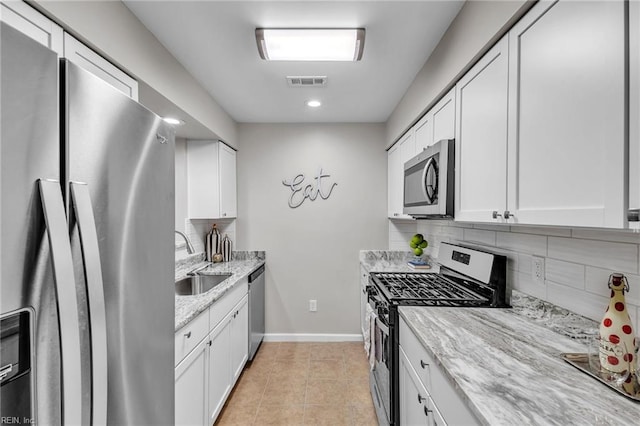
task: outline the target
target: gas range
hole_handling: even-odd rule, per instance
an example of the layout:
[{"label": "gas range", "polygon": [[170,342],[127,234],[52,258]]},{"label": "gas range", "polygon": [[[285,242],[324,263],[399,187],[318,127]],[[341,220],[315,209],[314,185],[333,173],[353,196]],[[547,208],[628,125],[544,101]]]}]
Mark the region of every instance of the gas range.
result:
[{"label": "gas range", "polygon": [[368,301],[373,310],[375,318],[375,340],[372,344],[379,348],[370,378],[371,389],[379,423],[385,425],[400,425],[399,410],[399,353],[398,306],[451,307],[478,307],[499,308],[508,307],[509,296],[506,283],[506,257],[469,247],[445,243],[441,243],[439,255],[440,272],[371,272],[369,276]]}]

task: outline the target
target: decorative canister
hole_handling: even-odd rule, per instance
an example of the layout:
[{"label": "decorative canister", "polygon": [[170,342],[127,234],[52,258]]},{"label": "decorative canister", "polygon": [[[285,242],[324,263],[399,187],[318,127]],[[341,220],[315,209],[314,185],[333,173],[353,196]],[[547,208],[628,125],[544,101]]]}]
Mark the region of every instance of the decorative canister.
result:
[{"label": "decorative canister", "polygon": [[635,372],[637,362],[634,356],[635,346],[635,336],[630,317],[627,310],[624,293],[629,291],[629,286],[626,277],[622,274],[614,273],[609,276],[608,286],[611,290],[610,301],[604,316],[601,322],[599,331],[600,335],[599,354],[601,368],[616,373]]},{"label": "decorative canister", "polygon": [[217,228],[216,224],[213,224],[212,231],[213,232],[212,237],[212,254],[222,253],[222,239],[219,231]]},{"label": "decorative canister", "polygon": [[213,234],[213,227],[212,230],[207,233],[205,237],[205,251],[206,261],[211,262],[214,253],[213,250],[212,242]]},{"label": "decorative canister", "polygon": [[231,260],[231,240],[227,237],[229,236],[225,234],[224,238],[222,242],[222,250],[223,262],[227,262]]}]

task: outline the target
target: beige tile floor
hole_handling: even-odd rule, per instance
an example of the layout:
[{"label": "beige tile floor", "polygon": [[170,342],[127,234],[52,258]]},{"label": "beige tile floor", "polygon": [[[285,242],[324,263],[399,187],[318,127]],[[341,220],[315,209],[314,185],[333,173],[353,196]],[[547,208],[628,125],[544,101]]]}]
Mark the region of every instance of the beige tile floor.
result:
[{"label": "beige tile floor", "polygon": [[247,364],[215,425],[288,425],[375,426],[377,422],[369,389],[368,365],[361,342],[321,343],[263,342],[253,362]]}]

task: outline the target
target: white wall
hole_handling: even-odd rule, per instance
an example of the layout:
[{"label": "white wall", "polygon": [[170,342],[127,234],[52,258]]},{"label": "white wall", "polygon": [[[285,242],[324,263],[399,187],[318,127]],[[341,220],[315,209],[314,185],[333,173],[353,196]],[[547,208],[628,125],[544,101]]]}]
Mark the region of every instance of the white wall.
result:
[{"label": "white wall", "polygon": [[[359,249],[387,249],[386,212],[386,154],[384,150],[384,126],[380,124],[239,124],[237,246],[239,250],[265,250],[267,270],[266,297],[266,332],[274,334],[359,334]],[[291,179],[299,173],[305,174],[307,181],[314,177],[320,166],[327,175],[326,184],[336,182],[336,186],[328,199],[307,200],[298,208],[292,209],[287,205],[291,190],[281,182],[285,179]],[[318,300],[318,313],[309,312],[309,299]]]},{"label": "white wall", "polygon": [[227,143],[235,147],[237,142],[237,127],[235,122],[165,48],[120,1],[49,1],[39,0],[33,5],[57,22],[69,32],[135,77],[145,83],[209,129]]},{"label": "white wall", "polygon": [[187,188],[187,174],[186,151],[186,140],[181,138],[176,138],[175,145],[175,229],[179,231],[185,232],[185,221],[187,218],[188,207]]},{"label": "white wall", "polygon": [[507,1],[467,1],[442,38],[387,121],[386,136],[386,146],[390,146],[442,96],[446,93],[472,64],[493,44],[505,33],[507,29],[535,3],[528,0],[509,0]]},{"label": "white wall", "polygon": [[[637,330],[640,330],[640,234],[632,231],[617,231],[581,228],[555,228],[459,223],[451,221],[390,221],[389,232],[390,250],[408,250],[408,237],[419,231],[429,242],[427,254],[437,257],[440,242],[445,241],[475,245],[508,256],[508,281],[514,288],[597,321],[601,320],[608,303],[610,291],[607,286],[609,274],[620,271],[627,277],[631,290],[626,295],[628,309]],[[532,256],[543,257],[545,265],[545,281],[539,284],[532,279]]]}]

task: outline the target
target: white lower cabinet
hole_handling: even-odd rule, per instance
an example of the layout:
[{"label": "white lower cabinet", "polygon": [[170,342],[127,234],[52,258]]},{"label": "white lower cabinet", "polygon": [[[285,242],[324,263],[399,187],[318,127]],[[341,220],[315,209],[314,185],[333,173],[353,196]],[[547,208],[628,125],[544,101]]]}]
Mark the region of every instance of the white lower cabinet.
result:
[{"label": "white lower cabinet", "polygon": [[427,351],[401,317],[400,324],[400,349],[399,372],[400,402],[400,424],[404,426],[425,425],[435,426],[448,425],[460,425],[471,426],[480,424],[449,380],[440,369],[441,368],[435,360]]},{"label": "white lower cabinet", "polygon": [[401,347],[400,352],[400,408],[401,424],[409,426],[420,425],[442,426],[447,424],[435,406],[433,401],[411,365],[405,353]]},{"label": "white lower cabinet", "polygon": [[248,296],[245,296],[241,302],[236,306],[231,323],[230,335],[231,334],[230,348],[232,378],[233,384],[240,375],[248,359],[248,332],[249,328],[248,317]]},{"label": "white lower cabinet", "polygon": [[223,405],[226,398],[232,388],[231,377],[232,368],[230,347],[231,337],[231,318],[227,316],[209,336],[209,364],[208,385],[209,393],[208,416],[209,424],[213,424]]},{"label": "white lower cabinet", "polygon": [[207,403],[207,391],[208,381],[206,376],[209,347],[207,339],[203,339],[193,350],[176,368],[175,373],[175,425],[202,425],[207,424],[207,415],[206,411]]},{"label": "white lower cabinet", "polygon": [[366,317],[367,313],[366,307],[368,302],[368,297],[366,288],[368,284],[369,275],[361,265],[360,272],[360,312],[361,328],[363,337],[366,341],[365,333],[367,333],[367,321]]},{"label": "white lower cabinet", "polygon": [[[214,423],[234,385],[241,373],[248,358],[248,305],[247,284],[246,280],[230,291],[206,311],[176,333],[176,342],[195,336],[205,318],[207,324],[211,324],[209,333],[177,364],[175,371],[175,424],[181,426],[208,426]],[[176,350],[178,356],[181,352]]]}]

